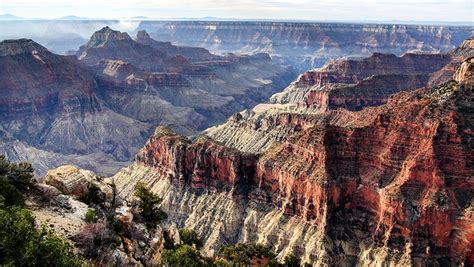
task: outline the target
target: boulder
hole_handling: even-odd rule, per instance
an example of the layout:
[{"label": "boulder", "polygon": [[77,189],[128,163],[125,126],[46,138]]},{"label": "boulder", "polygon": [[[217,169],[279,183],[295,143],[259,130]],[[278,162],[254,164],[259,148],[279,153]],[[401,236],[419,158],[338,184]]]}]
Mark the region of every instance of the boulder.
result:
[{"label": "boulder", "polygon": [[49,185],[53,186],[58,189],[62,193],[68,195],[73,195],[79,198],[85,197],[88,193],[93,180],[95,180],[95,175],[93,172],[80,169],[74,166],[69,165],[65,165],[52,170],[48,171],[45,179],[45,183]]}]

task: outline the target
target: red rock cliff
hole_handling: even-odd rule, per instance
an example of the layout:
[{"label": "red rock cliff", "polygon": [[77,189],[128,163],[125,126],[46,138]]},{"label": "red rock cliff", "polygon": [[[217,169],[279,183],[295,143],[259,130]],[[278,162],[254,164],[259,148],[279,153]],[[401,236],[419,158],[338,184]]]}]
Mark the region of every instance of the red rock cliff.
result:
[{"label": "red rock cliff", "polygon": [[287,216],[299,216],[313,224],[325,224],[324,235],[334,242],[351,240],[356,244],[367,242],[384,247],[393,252],[410,255],[413,264],[473,264],[474,218],[472,203],[474,192],[474,155],[471,142],[473,135],[472,77],[473,63],[470,59],[463,63],[453,81],[432,88],[400,93],[391,97],[386,105],[364,111],[377,114],[371,123],[362,124],[355,122],[352,126],[344,127],[319,122],[312,126],[299,124],[297,119],[280,117],[279,123],[295,123],[300,126],[300,131],[283,143],[270,149],[258,157],[244,154],[227,148],[205,138],[193,143],[163,130],[159,130],[137,157],[139,162],[170,174],[170,179],[189,183],[194,188],[227,190],[235,195],[262,203],[269,203],[284,210]]},{"label": "red rock cliff", "polygon": [[192,143],[186,139],[163,127],[159,127],[153,136],[137,156],[137,160],[144,163],[149,166],[157,167],[163,174],[167,174],[176,184],[189,185],[195,189],[222,190],[236,190],[240,192],[249,186],[255,169],[256,157],[252,155],[246,155],[236,150],[225,147],[208,138],[203,137]]}]

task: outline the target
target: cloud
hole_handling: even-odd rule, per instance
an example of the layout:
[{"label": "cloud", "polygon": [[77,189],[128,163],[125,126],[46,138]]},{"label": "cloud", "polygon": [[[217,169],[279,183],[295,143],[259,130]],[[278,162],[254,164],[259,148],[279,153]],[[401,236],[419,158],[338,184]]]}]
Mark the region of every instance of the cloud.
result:
[{"label": "cloud", "polygon": [[235,18],[303,19],[322,20],[419,20],[442,21],[473,21],[473,0],[191,0],[89,0],[74,1],[56,0],[0,0],[0,13],[11,13],[31,17],[60,17],[66,15],[73,15],[91,17],[116,18],[138,16],[145,16],[161,18],[194,17],[202,17],[207,16]]}]

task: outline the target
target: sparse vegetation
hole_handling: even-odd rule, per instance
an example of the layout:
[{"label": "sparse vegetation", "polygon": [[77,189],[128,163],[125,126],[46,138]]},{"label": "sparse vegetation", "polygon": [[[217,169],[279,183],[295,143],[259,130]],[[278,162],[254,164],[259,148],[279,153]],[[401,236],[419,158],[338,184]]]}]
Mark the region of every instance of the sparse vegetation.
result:
[{"label": "sparse vegetation", "polygon": [[212,266],[212,262],[211,260],[201,256],[198,250],[188,245],[184,245],[172,250],[165,250],[162,256],[162,265],[165,266],[207,266]]},{"label": "sparse vegetation", "polygon": [[10,163],[4,156],[0,156],[0,266],[81,266],[81,259],[73,253],[72,248],[68,243],[43,227],[42,229],[37,229],[35,225],[35,221],[31,212],[25,208],[25,198],[21,192],[25,190],[30,185],[33,174],[33,170],[30,164],[26,163]]},{"label": "sparse vegetation", "polygon": [[90,224],[92,223],[96,223],[98,220],[98,216],[96,210],[92,209],[88,209],[85,215],[85,221]]},{"label": "sparse vegetation", "polygon": [[301,264],[301,262],[299,258],[298,258],[293,254],[288,254],[284,259],[284,266],[287,267],[299,267]]},{"label": "sparse vegetation", "polygon": [[182,243],[186,245],[193,246],[194,246],[199,249],[200,248],[203,246],[202,241],[199,236],[195,231],[190,229],[185,228],[180,230],[179,229],[179,233]]},{"label": "sparse vegetation", "polygon": [[278,264],[275,254],[271,252],[271,250],[263,245],[259,244],[244,244],[240,243],[235,245],[227,245],[222,247],[219,252],[218,256],[220,260],[220,265],[229,266],[249,266],[254,264],[258,261],[260,265],[277,266]]},{"label": "sparse vegetation", "polygon": [[[168,245],[165,244],[166,249],[165,250],[162,257],[162,264],[165,266],[215,266],[215,264],[211,258],[204,257],[200,254],[199,250],[202,246],[202,242],[197,233],[193,230],[184,228],[179,230],[179,235],[181,240],[181,244],[176,247],[171,244],[171,240],[167,240]],[[167,237],[165,234],[165,241]]]},{"label": "sparse vegetation", "polygon": [[105,251],[113,248],[120,243],[120,239],[115,233],[108,229],[107,225],[103,222],[96,223],[92,223],[85,226],[80,233],[73,237],[73,239],[82,250],[85,256],[91,258],[95,257],[95,258],[106,255]]},{"label": "sparse vegetation", "polygon": [[92,184],[89,188],[88,194],[86,196],[84,200],[85,203],[90,204],[97,204],[95,205],[103,204],[105,200],[105,195],[100,189],[97,185]]}]

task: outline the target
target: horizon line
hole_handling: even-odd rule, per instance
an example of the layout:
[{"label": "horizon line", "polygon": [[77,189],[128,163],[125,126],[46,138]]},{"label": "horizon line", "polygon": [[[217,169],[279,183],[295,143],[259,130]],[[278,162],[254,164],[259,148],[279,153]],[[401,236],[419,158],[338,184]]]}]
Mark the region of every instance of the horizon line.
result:
[{"label": "horizon line", "polygon": [[[105,18],[83,17],[75,15],[68,15],[52,18],[30,17],[22,17],[14,15],[10,13],[0,14],[0,22],[9,21],[28,21],[35,20],[52,21],[56,20],[63,21],[200,21],[204,22],[219,21],[227,22],[238,21],[243,21],[256,22],[260,21],[265,22],[272,22],[317,23],[358,23],[381,24],[414,24],[418,25],[426,24],[431,25],[454,24],[461,26],[474,26],[474,21],[462,21],[440,20],[378,20],[374,19],[364,20],[348,20],[326,19],[296,19],[262,18],[247,18],[225,17],[201,16],[203,17],[176,17],[160,18],[144,16],[121,17],[109,18]],[[12,17],[10,18],[1,18],[3,17]]]}]

